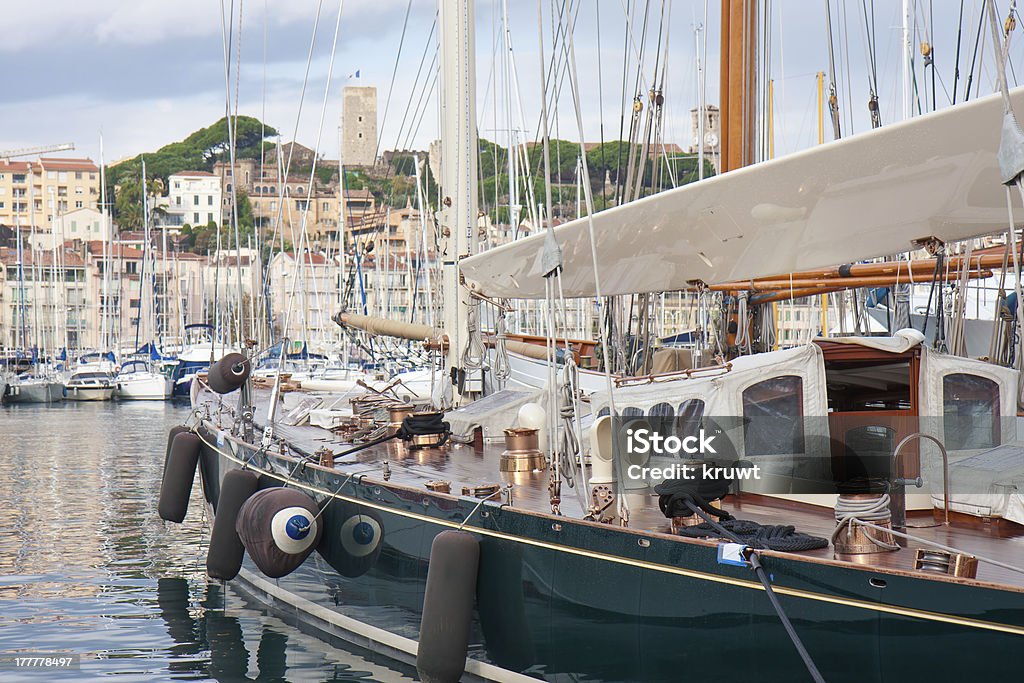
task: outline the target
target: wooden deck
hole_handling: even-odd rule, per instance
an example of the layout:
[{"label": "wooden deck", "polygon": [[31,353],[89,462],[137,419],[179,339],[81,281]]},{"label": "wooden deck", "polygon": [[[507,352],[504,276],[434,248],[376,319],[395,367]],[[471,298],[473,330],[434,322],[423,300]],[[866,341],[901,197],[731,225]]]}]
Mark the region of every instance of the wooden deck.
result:
[{"label": "wooden deck", "polygon": [[[384,462],[388,463],[390,473],[389,484],[422,489],[428,480],[450,481],[452,495],[460,495],[462,488],[496,483],[513,484],[513,507],[544,515],[551,514],[547,471],[511,474],[499,472],[499,461],[503,446],[499,444],[486,444],[482,447],[455,444],[436,449],[411,450],[402,442],[390,441],[335,460],[335,468],[340,472],[359,471],[369,480],[384,481]],[[932,515],[912,515],[908,520],[909,534],[1016,566],[1024,565],[1024,527],[1002,520],[992,520],[953,514],[950,526],[941,525],[941,510]],[[829,539],[835,526],[833,511],[826,508],[754,494],[727,495],[721,506],[738,518],[769,524],[794,525],[798,531]],[[836,558],[831,547],[798,554],[811,562],[838,563],[893,574],[911,573],[920,578],[921,573],[913,571],[914,548],[922,544],[911,542],[900,551]],[[316,462],[315,453],[325,447],[338,454],[354,446],[332,432],[318,427],[277,425],[276,436],[285,440],[298,453]],[[662,515],[653,492],[631,497],[629,528],[650,533],[671,534],[669,520]],[[1024,575],[980,561],[975,582],[1024,592]],[[585,515],[576,490],[562,484],[561,514],[580,520]],[[265,416],[268,392],[257,391],[257,416]],[[938,580],[968,582],[972,580],[949,578],[928,574]]]}]

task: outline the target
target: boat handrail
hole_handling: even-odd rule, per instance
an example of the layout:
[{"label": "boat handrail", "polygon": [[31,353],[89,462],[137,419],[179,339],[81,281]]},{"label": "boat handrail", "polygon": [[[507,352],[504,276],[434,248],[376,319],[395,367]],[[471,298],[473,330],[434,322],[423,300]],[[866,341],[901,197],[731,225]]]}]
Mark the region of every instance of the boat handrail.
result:
[{"label": "boat handrail", "polygon": [[732,362],[727,362],[720,364],[698,368],[691,368],[669,372],[617,378],[614,380],[616,387],[633,386],[685,379],[692,379],[696,376],[703,377],[712,372],[729,373],[732,369]]}]

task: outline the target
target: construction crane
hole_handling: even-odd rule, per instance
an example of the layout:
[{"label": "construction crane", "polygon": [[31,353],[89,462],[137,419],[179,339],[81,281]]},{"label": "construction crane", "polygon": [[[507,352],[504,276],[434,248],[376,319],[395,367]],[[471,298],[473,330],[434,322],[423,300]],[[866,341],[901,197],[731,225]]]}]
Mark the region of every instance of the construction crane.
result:
[{"label": "construction crane", "polygon": [[41,146],[0,151],[0,161],[6,161],[16,157],[33,156],[45,153],[72,150],[76,149],[73,142]]}]

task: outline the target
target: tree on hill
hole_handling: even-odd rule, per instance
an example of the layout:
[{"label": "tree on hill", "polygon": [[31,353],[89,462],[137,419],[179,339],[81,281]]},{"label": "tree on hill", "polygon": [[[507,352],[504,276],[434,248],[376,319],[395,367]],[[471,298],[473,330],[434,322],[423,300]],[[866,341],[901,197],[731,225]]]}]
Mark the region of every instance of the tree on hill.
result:
[{"label": "tree on hill", "polygon": [[[115,197],[114,211],[116,223],[127,228],[138,228],[142,222],[141,205],[138,188],[143,156],[146,162],[147,182],[150,194],[162,195],[169,176],[182,171],[191,170],[211,171],[216,161],[228,158],[228,134],[226,117],[222,117],[218,122],[194,132],[183,140],[165,145],[155,152],[142,154],[106,168],[107,191]],[[260,158],[260,145],[265,145],[264,136],[273,136],[278,133],[273,127],[265,126],[256,118],[244,116],[234,118],[236,144],[236,158]]]},{"label": "tree on hill", "polygon": [[[122,230],[134,230],[141,229],[143,225],[143,212],[141,190],[141,183],[138,179],[126,178],[121,184],[116,187],[114,195],[114,211],[117,223]],[[163,183],[157,179],[148,179],[147,184],[147,189],[149,196],[155,196],[162,193]]]},{"label": "tree on hill", "polygon": [[[215,161],[228,159],[228,134],[226,117],[222,117],[218,122],[194,132],[181,141],[168,144],[153,153],[145,153],[147,176],[162,178],[165,182],[169,175],[187,170],[202,170],[211,171]],[[244,116],[234,118],[236,145],[236,158],[260,158],[261,144],[270,145],[264,142],[264,137],[276,136],[277,132],[273,127],[265,126],[256,118]],[[112,188],[120,184],[125,178],[138,177],[141,172],[142,154],[107,168],[106,175],[108,186]]]}]

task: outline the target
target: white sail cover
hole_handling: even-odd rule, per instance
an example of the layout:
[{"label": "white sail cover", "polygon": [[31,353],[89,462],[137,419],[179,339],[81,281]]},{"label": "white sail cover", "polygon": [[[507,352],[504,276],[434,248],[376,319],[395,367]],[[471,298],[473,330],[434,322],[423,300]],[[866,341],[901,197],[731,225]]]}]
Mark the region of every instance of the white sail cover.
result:
[{"label": "white sail cover", "polygon": [[[1006,197],[996,159],[1003,117],[1001,97],[994,95],[687,185],[595,214],[593,218],[602,295],[680,290],[696,279],[709,284],[784,274],[908,251],[914,240],[935,237],[947,242],[1004,231],[1007,227]],[[544,298],[541,261],[545,235],[541,233],[465,259],[460,268],[472,290],[490,297]],[[562,282],[565,297],[589,297],[597,294],[587,219],[577,219],[554,230],[564,258]],[[1010,93],[1015,111],[1024,112],[1024,88]],[[1024,210],[1014,216],[1024,221]]]}]

